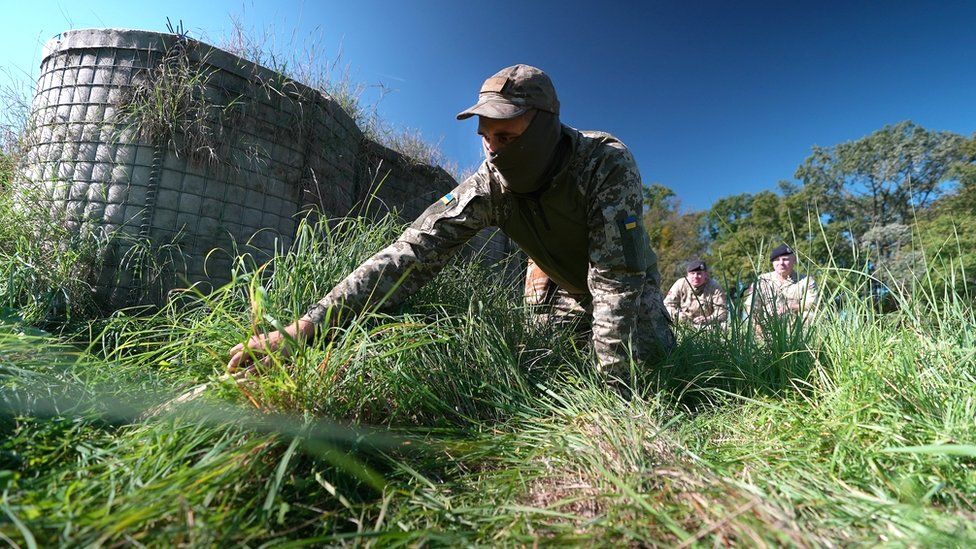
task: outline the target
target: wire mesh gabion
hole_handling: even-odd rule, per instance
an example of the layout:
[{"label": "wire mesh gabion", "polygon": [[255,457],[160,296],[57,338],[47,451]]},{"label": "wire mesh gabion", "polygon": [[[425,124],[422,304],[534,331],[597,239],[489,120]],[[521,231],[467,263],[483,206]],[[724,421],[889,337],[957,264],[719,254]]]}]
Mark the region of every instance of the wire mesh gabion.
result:
[{"label": "wire mesh gabion", "polygon": [[93,29],[64,32],[46,44],[26,137],[27,147],[17,194],[73,234],[98,241],[92,284],[99,302],[107,308],[163,302],[170,289],[195,284],[205,290],[228,280],[236,255],[249,252],[257,263],[292,244],[301,214],[313,207],[331,216],[352,213],[369,192],[379,166],[389,165],[384,177],[395,172],[397,181],[381,200],[399,208],[406,217],[423,210],[431,200],[416,204],[418,197],[436,197],[456,184],[442,169],[390,161],[392,150],[379,159],[373,152],[376,148],[332,97],[215,47],[177,35],[133,30]]}]

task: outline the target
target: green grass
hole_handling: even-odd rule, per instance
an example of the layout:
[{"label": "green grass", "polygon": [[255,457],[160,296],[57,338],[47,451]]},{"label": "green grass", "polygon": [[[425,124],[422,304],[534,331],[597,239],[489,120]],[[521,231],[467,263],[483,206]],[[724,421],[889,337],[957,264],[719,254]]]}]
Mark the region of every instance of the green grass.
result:
[{"label": "green grass", "polygon": [[[66,275],[7,290],[0,332],[0,537],[19,546],[152,544],[157,545],[526,545],[530,544],[641,545],[967,545],[976,540],[976,334],[971,301],[914,290],[900,295],[899,311],[881,316],[845,288],[835,288],[843,309],[826,308],[809,331],[788,323],[765,328],[770,338],[759,342],[747,325],[723,333],[681,334],[679,347],[665,363],[638,369],[636,397],[625,402],[595,377],[588,354],[574,348],[572,335],[531,327],[518,303],[518,281],[506,280],[476,264],[453,264],[398,311],[355,320],[328,342],[316,342],[240,384],[221,378],[227,350],[257,329],[288,322],[400,230],[390,219],[371,225],[355,220],[301,226],[294,248],[265,267],[241,256],[232,283],[207,296],[187,293],[154,315],[125,313],[40,323],[35,304],[73,279]],[[0,276],[23,277],[28,242],[0,247]],[[199,399],[153,411],[155,407],[199,384],[208,384]]]}]

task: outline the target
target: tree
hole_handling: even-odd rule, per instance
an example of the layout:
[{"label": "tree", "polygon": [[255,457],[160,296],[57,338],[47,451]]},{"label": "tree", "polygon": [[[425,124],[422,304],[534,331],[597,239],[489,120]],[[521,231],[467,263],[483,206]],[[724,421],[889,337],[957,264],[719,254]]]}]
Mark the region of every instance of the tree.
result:
[{"label": "tree", "polygon": [[709,251],[713,259],[715,273],[729,289],[744,288],[758,273],[769,270],[768,252],[782,242],[791,245],[797,252],[803,271],[818,266],[850,266],[853,256],[850,247],[849,232],[842,223],[827,224],[820,208],[820,197],[809,187],[780,181],[781,195],[769,190],[754,194],[741,194],[721,199],[705,214],[703,224],[708,237]]},{"label": "tree", "polygon": [[658,183],[653,183],[647,186],[643,186],[643,202],[645,206],[650,209],[657,208],[674,209],[674,202],[676,198],[674,191],[667,187]]},{"label": "tree", "polygon": [[963,158],[952,166],[949,175],[957,181],[955,189],[936,201],[919,219],[915,244],[919,252],[923,254],[929,277],[938,296],[948,289],[961,293],[966,292],[972,293],[976,287],[976,132],[959,147]]},{"label": "tree", "polygon": [[940,195],[954,165],[965,159],[961,147],[966,139],[951,132],[927,130],[908,121],[893,125],[889,125],[863,138],[827,148],[814,146],[813,152],[795,172],[795,177],[815,191],[823,194],[831,208],[825,212],[832,220],[850,223],[859,235],[872,227],[894,224],[909,224],[913,222],[916,211],[924,208]]},{"label": "tree", "polygon": [[720,199],[714,203],[712,207],[705,216],[705,229],[709,238],[714,240],[727,233],[734,233],[742,221],[750,215],[752,195],[748,194],[740,194]]},{"label": "tree", "polygon": [[782,226],[781,212],[782,206],[780,197],[772,191],[764,191],[757,194],[741,194],[719,199],[704,217],[705,230],[710,239],[709,248],[713,266],[713,275],[720,279],[730,291],[743,288],[760,272],[765,269],[764,253],[784,241],[787,233]]},{"label": "tree", "polygon": [[963,158],[955,163],[950,170],[950,176],[958,182],[958,189],[946,202],[946,209],[952,211],[969,215],[976,215],[976,132],[971,137],[965,140],[959,148]]},{"label": "tree", "polygon": [[947,290],[972,295],[976,289],[976,219],[971,215],[958,216],[952,213],[942,213],[929,219],[921,220],[918,224],[917,253],[924,254],[924,264],[927,268],[925,284],[931,284],[936,296],[940,296]]},{"label": "tree", "polygon": [[666,186],[657,183],[643,187],[645,208],[643,222],[653,248],[658,256],[658,264],[665,286],[670,281],[684,275],[683,266],[688,259],[703,256],[706,248],[701,229],[700,220],[703,212],[680,213],[680,204],[674,192]]},{"label": "tree", "polygon": [[829,147],[814,147],[812,153],[796,170],[795,177],[802,182],[801,190],[819,211],[825,238],[820,239],[828,248],[813,253],[829,252],[837,266],[857,268],[851,250],[858,250],[864,254],[860,261],[886,285],[907,285],[925,274],[929,264],[919,242],[916,221],[930,218],[939,197],[948,191],[952,179],[968,173],[965,163],[971,161],[974,154],[966,152],[967,139],[952,132],[928,130],[909,121],[889,125],[860,139]]}]

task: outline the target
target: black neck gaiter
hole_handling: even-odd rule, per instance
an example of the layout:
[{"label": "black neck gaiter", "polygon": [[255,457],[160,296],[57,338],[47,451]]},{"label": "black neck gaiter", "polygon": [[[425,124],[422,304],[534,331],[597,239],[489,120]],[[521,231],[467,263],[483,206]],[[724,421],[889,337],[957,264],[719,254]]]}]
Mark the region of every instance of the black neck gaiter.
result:
[{"label": "black neck gaiter", "polygon": [[553,161],[561,135],[561,127],[558,115],[544,111],[537,111],[532,121],[523,133],[499,152],[493,153],[486,152],[488,161],[501,174],[502,184],[510,191],[521,194],[531,193],[539,189],[544,183],[543,176]]}]

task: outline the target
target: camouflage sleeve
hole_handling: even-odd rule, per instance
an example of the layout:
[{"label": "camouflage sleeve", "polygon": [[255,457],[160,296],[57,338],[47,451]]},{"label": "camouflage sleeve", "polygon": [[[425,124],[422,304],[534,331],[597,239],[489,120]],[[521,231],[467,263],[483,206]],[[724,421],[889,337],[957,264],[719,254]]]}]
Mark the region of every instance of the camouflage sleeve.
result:
[{"label": "camouflage sleeve", "polygon": [[589,187],[587,220],[589,233],[589,254],[588,285],[593,301],[592,342],[602,371],[618,374],[628,371],[631,354],[636,338],[632,331],[638,324],[639,304],[647,267],[647,255],[644,249],[650,247],[641,219],[643,209],[640,176],[632,155],[620,144],[611,144],[612,152],[598,159],[599,164],[593,171]]},{"label": "camouflage sleeve", "polygon": [[396,241],[367,260],[337,285],[322,299],[310,308],[304,318],[320,324],[330,308],[339,307],[348,313],[356,314],[381,307],[388,309],[396,306],[431,279],[458,250],[466,242],[483,228],[494,224],[492,198],[487,183],[480,173],[467,179],[452,191],[433,204],[401,234]]},{"label": "camouflage sleeve", "polygon": [[671,287],[664,299],[664,304],[673,321],[678,321],[680,313],[681,293],[682,280],[678,279]]}]

